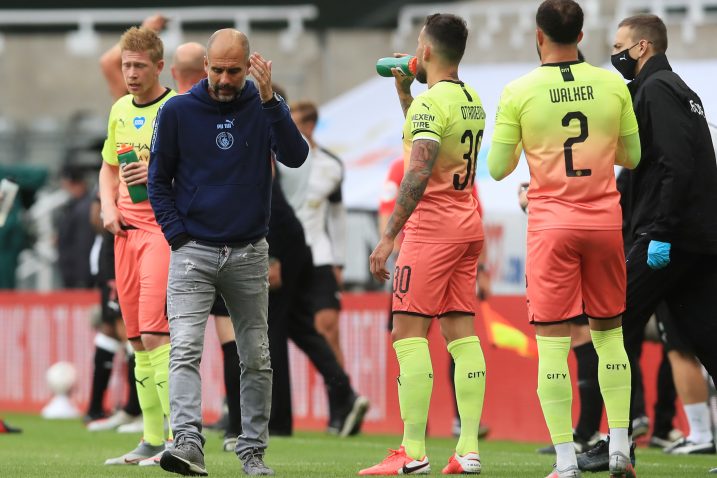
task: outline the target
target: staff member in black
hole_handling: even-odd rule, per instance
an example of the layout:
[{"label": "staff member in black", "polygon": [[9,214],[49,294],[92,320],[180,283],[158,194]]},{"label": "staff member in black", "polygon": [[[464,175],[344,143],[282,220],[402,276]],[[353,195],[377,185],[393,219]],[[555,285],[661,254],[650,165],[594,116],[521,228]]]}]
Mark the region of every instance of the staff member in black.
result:
[{"label": "staff member in black", "polygon": [[267,241],[269,245],[270,267],[269,280],[270,284],[268,318],[269,347],[274,371],[271,414],[269,425],[271,435],[291,435],[293,431],[287,339],[291,339],[307,356],[323,378],[327,391],[329,410],[329,431],[344,437],[358,433],[369,406],[367,398],[355,394],[348,376],[339,363],[330,345],[314,326],[314,311],[311,294],[314,268],[310,247],[306,245],[303,228],[279,185],[278,170],[272,186],[271,213]]},{"label": "staff member in black", "polygon": [[[631,362],[635,360],[642,341],[642,330],[660,302],[664,299],[675,322],[711,376],[717,376],[717,212],[717,168],[715,153],[701,100],[671,68],[665,54],[668,44],[666,28],[662,20],[655,15],[641,14],[624,19],[619,25],[613,47],[612,64],[628,81],[640,132],[643,159],[629,177],[629,193],[624,202],[631,215],[628,233],[635,242],[627,257],[627,287],[626,310],[623,319],[624,340]],[[579,468],[591,471],[607,470],[608,445],[601,441],[594,449],[578,456]]]}]

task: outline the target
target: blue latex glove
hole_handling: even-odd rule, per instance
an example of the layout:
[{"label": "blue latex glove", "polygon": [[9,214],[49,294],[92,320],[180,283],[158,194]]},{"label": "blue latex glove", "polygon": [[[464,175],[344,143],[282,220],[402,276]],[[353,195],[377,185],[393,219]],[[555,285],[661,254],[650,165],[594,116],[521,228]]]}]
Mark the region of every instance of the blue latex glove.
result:
[{"label": "blue latex glove", "polygon": [[648,246],[647,263],[650,268],[654,270],[662,269],[668,265],[670,261],[670,254],[671,244],[654,240],[651,240]]}]

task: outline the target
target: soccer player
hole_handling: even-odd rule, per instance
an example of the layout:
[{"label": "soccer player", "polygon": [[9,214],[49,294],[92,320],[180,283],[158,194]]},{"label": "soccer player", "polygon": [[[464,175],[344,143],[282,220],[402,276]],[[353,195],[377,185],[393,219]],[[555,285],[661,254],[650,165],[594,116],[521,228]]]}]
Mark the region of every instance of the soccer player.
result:
[{"label": "soccer player", "polygon": [[[388,174],[384,182],[381,198],[378,209],[379,235],[383,235],[387,224],[395,205],[400,185],[404,175],[404,162],[402,156],[391,163]],[[487,300],[491,292],[491,278],[486,265],[487,255],[487,249],[484,244],[478,262],[476,294],[480,301]],[[456,437],[460,436],[460,419],[456,403],[455,415],[453,423],[453,433]],[[482,206],[478,195],[477,184],[474,184],[472,193],[477,200],[478,213],[482,216]],[[487,436],[490,431],[489,427],[480,425],[478,431],[479,439]],[[449,367],[449,373],[451,377],[451,384],[454,388],[455,363],[451,359]],[[400,233],[396,240],[393,255],[397,256],[403,237]],[[388,330],[391,331],[393,327],[392,317],[389,316]]]},{"label": "soccer player", "polygon": [[546,0],[538,7],[536,40],[542,65],[506,86],[501,96],[488,163],[490,175],[498,181],[511,174],[519,159],[521,142],[530,168],[529,211],[526,277],[529,320],[535,327],[539,354],[538,395],[557,455],[556,467],[548,478],[580,477],[576,459],[571,422],[572,388],[567,361],[571,342],[569,321],[584,313],[589,317],[590,331],[599,359],[598,378],[608,417],[611,438],[609,467],[612,477],[635,477],[629,458],[628,434],[630,386],[630,367],[623,343],[621,316],[625,309],[626,274],[621,230],[622,220],[614,172],[615,163],[634,169],[640,157],[638,128],[627,88],[618,76],[578,60],[577,44],[582,39],[583,11],[574,0]]},{"label": "soccer player", "polygon": [[473,189],[476,161],[485,125],[485,114],[475,89],[459,80],[458,68],[465,49],[468,32],[464,19],[450,14],[435,14],[428,17],[418,37],[416,78],[430,89],[413,99],[410,89],[413,77],[400,75],[399,70],[393,69],[399,99],[406,118],[403,130],[406,169],[395,207],[380,241],[370,257],[370,271],[378,281],[389,279],[386,262],[393,249],[396,236],[404,229],[404,238],[396,265],[393,284],[393,344],[399,363],[398,391],[404,434],[402,445],[379,464],[360,471],[360,475],[425,474],[431,470],[425,449],[425,432],[433,379],[433,373],[426,334],[433,317],[439,318],[441,329],[456,365],[455,385],[462,430],[455,452],[443,470],[444,474],[479,473],[481,469],[477,438],[485,388],[485,361],[474,327],[476,272],[484,235]]},{"label": "soccer player", "polygon": [[[164,417],[169,415],[168,369],[169,365],[169,331],[165,313],[167,279],[169,264],[169,248],[154,217],[149,201],[133,203],[127,187],[147,184],[147,170],[152,129],[158,109],[174,92],[160,84],[159,75],[164,67],[163,45],[156,32],[147,28],[131,27],[120,38],[121,64],[122,72],[129,94],[122,97],[114,104],[110,113],[107,138],[102,153],[104,161],[99,176],[100,194],[104,227],[115,236],[115,259],[117,292],[126,327],[127,336],[135,351],[137,390],[144,423],[144,438],[135,449],[117,458],[106,460],[107,465],[135,464],[161,454],[165,448]],[[131,144],[140,160],[120,169],[117,154],[118,148]]]}]

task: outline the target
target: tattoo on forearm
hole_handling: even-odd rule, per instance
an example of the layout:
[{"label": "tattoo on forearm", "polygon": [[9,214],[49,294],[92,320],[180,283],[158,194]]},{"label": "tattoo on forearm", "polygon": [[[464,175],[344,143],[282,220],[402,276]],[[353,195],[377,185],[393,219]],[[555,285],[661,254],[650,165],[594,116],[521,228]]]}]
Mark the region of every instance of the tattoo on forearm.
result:
[{"label": "tattoo on forearm", "polygon": [[387,224],[385,234],[391,238],[395,238],[401,230],[413,212],[424,193],[438,153],[439,143],[429,140],[418,140],[413,143],[409,167],[402,181],[394,210]]},{"label": "tattoo on forearm", "polygon": [[400,96],[399,99],[403,112],[404,117],[406,117],[408,109],[409,109],[412,103],[413,99],[414,98],[410,95],[406,95],[408,96]]}]

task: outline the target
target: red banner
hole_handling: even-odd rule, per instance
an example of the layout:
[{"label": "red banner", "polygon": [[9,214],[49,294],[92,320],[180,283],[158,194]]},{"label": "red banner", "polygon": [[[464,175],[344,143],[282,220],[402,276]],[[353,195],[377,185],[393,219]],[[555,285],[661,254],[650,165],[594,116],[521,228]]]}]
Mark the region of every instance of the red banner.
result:
[{"label": "red banner", "polygon": [[[56,361],[69,361],[75,365],[80,379],[72,395],[73,402],[83,411],[89,398],[94,348],[94,335],[89,318],[99,299],[98,293],[81,291],[48,293],[0,293],[0,410],[37,412],[47,403],[51,395],[45,380],[46,370]],[[364,427],[367,432],[398,433],[402,431],[395,380],[398,374],[398,366],[386,326],[390,297],[382,293],[344,294],[341,318],[341,341],[346,361],[347,371],[356,390],[370,399],[371,405]],[[548,441],[549,437],[537,398],[537,359],[520,356],[515,350],[496,348],[488,339],[481,317],[475,320],[487,363],[487,382],[483,423],[490,426],[492,438],[528,441]],[[291,344],[290,353],[294,418],[298,429],[325,429],[327,420],[326,395],[322,380],[302,353]],[[453,395],[448,376],[449,356],[437,322],[428,333],[434,372],[434,383],[429,420],[429,433],[435,436],[450,436],[454,413]],[[201,366],[204,414],[207,420],[212,421],[221,411],[224,392],[221,350],[210,319],[205,336],[205,351]],[[524,297],[493,297],[491,301],[491,310],[516,329],[532,338],[533,332],[527,321]],[[660,357],[660,347],[647,343],[643,356],[643,370],[648,410],[652,411],[656,370]],[[126,391],[124,362],[118,353],[107,399],[108,408],[124,403]],[[577,378],[572,353],[570,363],[574,384]],[[578,395],[574,390],[574,417],[577,417]]]}]

